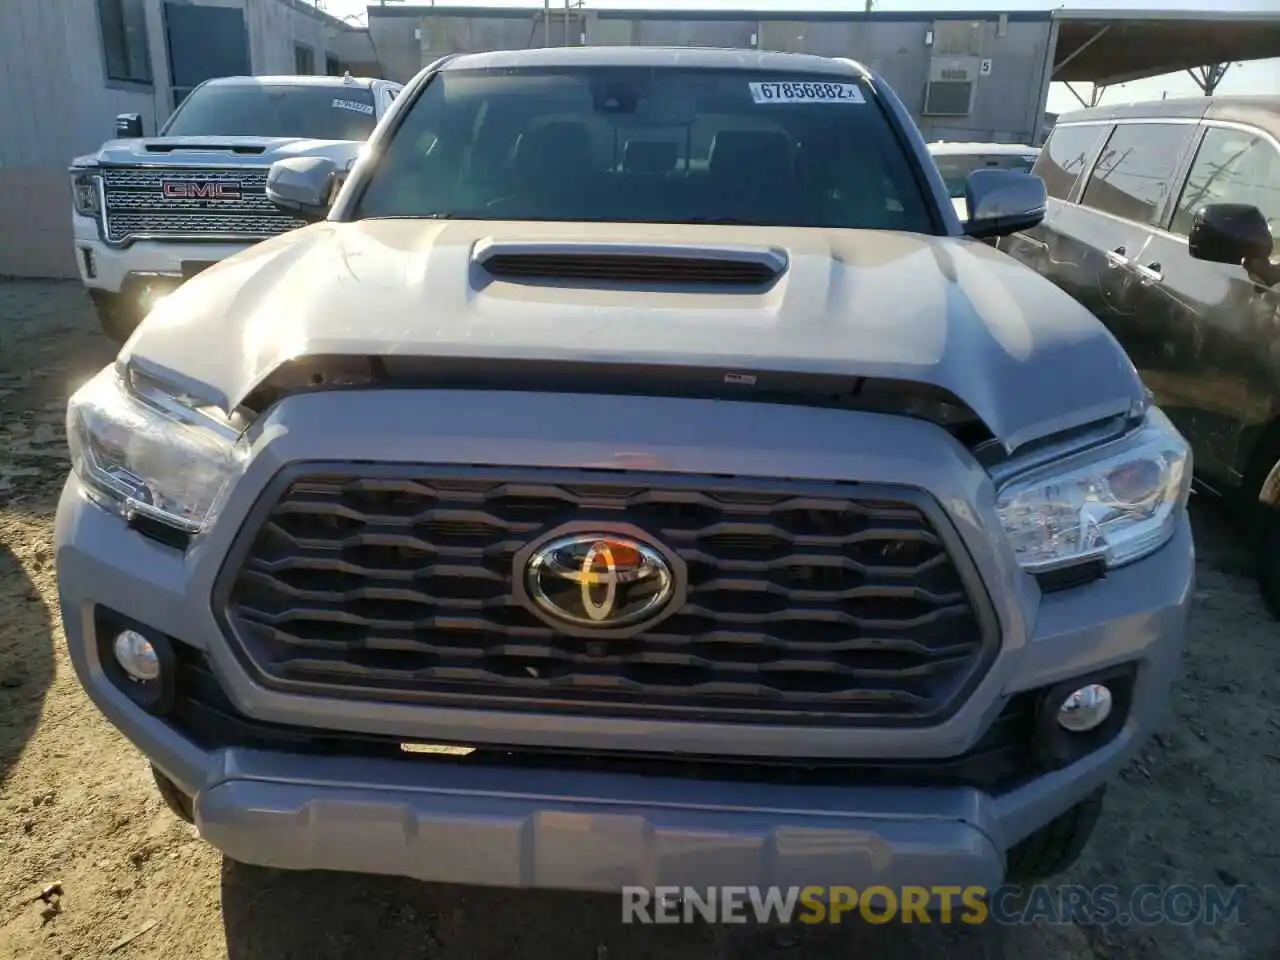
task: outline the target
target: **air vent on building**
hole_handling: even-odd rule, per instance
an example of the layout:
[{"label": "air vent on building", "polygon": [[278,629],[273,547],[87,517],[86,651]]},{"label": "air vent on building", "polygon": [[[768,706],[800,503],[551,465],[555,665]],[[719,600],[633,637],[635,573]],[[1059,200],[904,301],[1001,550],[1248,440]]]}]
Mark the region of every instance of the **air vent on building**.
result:
[{"label": "air vent on building", "polygon": [[969,80],[959,80],[943,79],[931,81],[927,84],[923,114],[931,116],[967,116],[971,111],[974,83]]}]

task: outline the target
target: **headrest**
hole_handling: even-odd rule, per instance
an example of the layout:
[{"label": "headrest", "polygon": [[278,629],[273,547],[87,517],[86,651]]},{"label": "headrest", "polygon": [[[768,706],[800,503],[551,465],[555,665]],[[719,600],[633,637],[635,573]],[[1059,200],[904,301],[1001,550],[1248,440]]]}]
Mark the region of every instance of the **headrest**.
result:
[{"label": "headrest", "polygon": [[585,124],[571,121],[553,121],[521,134],[515,147],[514,164],[516,169],[526,172],[563,172],[584,169],[590,167],[590,136]]},{"label": "headrest", "polygon": [[731,172],[737,174],[751,172],[758,176],[789,174],[791,167],[791,140],[786,134],[774,131],[756,131],[728,130],[718,132],[713,139],[709,160],[709,169],[712,174]]},{"label": "headrest", "polygon": [[627,142],[624,152],[624,168],[627,172],[655,174],[670,172],[676,165],[679,154],[679,145],[672,141],[639,141],[633,140]]}]

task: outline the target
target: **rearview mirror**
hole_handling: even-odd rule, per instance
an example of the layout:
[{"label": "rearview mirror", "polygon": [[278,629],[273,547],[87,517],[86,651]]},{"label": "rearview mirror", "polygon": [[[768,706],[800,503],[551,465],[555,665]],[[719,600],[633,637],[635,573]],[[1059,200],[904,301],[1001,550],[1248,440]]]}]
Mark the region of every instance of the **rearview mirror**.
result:
[{"label": "rearview mirror", "polygon": [[1192,257],[1199,260],[1238,266],[1247,261],[1269,259],[1273,250],[1273,240],[1267,220],[1256,206],[1237,203],[1216,203],[1202,206],[1194,212],[1192,225],[1188,239],[1189,251]]},{"label": "rearview mirror", "polygon": [[138,139],[144,136],[141,114],[121,114],[116,116],[115,125],[115,138],[120,139]]},{"label": "rearview mirror", "polygon": [[975,170],[966,177],[965,197],[968,214],[964,227],[965,234],[976,239],[987,239],[1004,236],[1036,226],[1045,218],[1047,196],[1044,182],[1039,176],[1021,171],[988,168]]},{"label": "rearview mirror", "polygon": [[268,199],[280,209],[310,221],[321,221],[327,214],[334,195],[334,189],[338,181],[339,166],[329,157],[296,157],[275,162],[270,168],[265,189]]}]

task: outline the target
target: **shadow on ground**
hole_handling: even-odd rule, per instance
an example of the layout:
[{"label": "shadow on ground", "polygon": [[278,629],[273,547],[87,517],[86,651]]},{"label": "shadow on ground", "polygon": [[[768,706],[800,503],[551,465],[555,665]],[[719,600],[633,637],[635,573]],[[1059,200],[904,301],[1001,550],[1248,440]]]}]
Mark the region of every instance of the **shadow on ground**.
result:
[{"label": "shadow on ground", "polygon": [[797,924],[786,930],[743,925],[639,926],[621,924],[621,899],[612,896],[465,887],[341,873],[277,871],[223,860],[222,907],[229,960],[260,960],[265,957],[307,960],[424,960],[544,958],[551,960],[640,960],[849,960],[854,957],[977,960],[1026,957],[1048,948],[1048,940],[1073,933],[1035,928],[873,926],[847,920],[839,926],[808,927]]},{"label": "shadow on ground", "polygon": [[[46,692],[53,678],[54,665],[51,615],[26,570],[6,544],[0,541],[0,686],[0,784],[4,781],[36,729]],[[0,535],[7,534],[8,525],[0,527]]]}]

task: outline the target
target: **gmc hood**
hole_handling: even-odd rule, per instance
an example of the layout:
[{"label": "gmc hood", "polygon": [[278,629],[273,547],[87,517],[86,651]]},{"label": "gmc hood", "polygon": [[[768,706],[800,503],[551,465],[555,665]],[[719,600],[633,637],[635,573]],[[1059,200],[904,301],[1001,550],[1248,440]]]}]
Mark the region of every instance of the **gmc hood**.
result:
[{"label": "gmc hood", "polygon": [[278,160],[299,156],[323,155],[343,161],[356,156],[362,145],[358,142],[286,138],[204,136],[200,137],[157,137],[108,141],[94,154],[75,159],[72,168],[100,165],[216,165],[241,164],[266,167]]},{"label": "gmc hood", "polygon": [[[461,358],[483,361],[550,361],[708,368],[754,374],[830,374],[915,382],[948,391],[975,413],[1005,449],[1132,410],[1145,395],[1137,373],[1113,337],[1076,302],[1039,276],[983,243],[889,232],[707,225],[688,226],[408,220],[316,224],[255,245],[200,274],[165,300],[137,330],[120,356],[230,412],[281,365],[304,357]],[[476,262],[476,253],[496,243],[519,246],[583,244],[600,251],[661,247],[754,250],[785,260],[786,270],[767,288],[629,288],[625,283],[567,279],[496,277]]]}]

